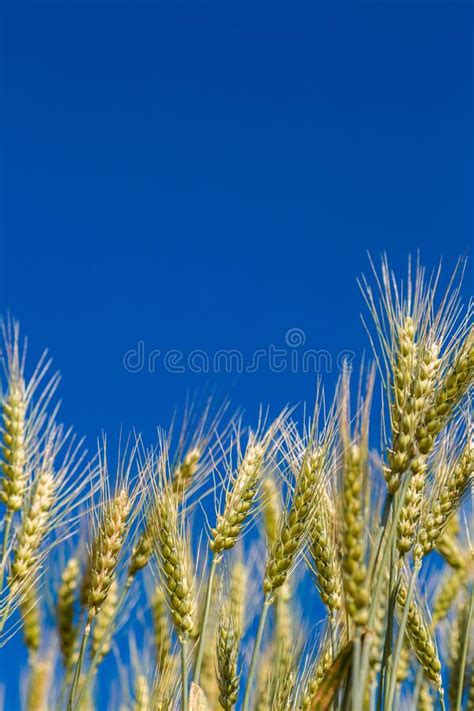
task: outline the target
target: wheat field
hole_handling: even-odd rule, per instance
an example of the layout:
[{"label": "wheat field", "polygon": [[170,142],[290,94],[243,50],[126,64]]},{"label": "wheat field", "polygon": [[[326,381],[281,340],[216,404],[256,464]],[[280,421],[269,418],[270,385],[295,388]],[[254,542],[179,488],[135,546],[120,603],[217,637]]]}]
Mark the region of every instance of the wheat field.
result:
[{"label": "wheat field", "polygon": [[28,660],[14,678],[1,677],[4,708],[32,711],[169,711],[173,710],[318,711],[474,710],[472,491],[474,455],[470,402],[474,371],[473,305],[460,302],[463,265],[459,264],[444,291],[439,286],[441,270],[428,275],[418,263],[401,277],[392,273],[385,257],[360,280],[362,314],[371,356],[357,372],[343,371],[333,394],[319,382],[315,402],[303,409],[291,404],[275,417],[262,407],[260,420],[252,428],[243,417],[211,402],[183,413],[148,443],[136,431],[113,446],[104,438],[94,453],[87,453],[80,438],[60,422],[59,377],[46,354],[36,365],[29,362],[19,324],[9,318],[3,324],[2,426],[1,479],[0,660],[22,637]]}]

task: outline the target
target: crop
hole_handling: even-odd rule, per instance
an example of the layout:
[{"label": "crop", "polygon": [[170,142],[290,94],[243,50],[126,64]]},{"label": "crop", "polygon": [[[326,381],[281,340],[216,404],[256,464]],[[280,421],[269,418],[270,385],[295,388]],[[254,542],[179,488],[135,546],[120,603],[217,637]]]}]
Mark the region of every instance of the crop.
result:
[{"label": "crop", "polygon": [[368,312],[363,318],[373,352],[373,365],[355,372],[344,371],[331,398],[321,384],[310,417],[293,407],[273,417],[263,413],[255,427],[211,403],[184,412],[181,427],[159,428],[158,441],[147,443],[136,433],[115,449],[104,439],[93,457],[60,419],[56,397],[59,380],[46,356],[31,372],[18,324],[8,319],[3,329],[4,374],[1,395],[0,528],[0,659],[22,635],[28,660],[16,679],[0,678],[9,706],[34,711],[91,711],[105,708],[133,711],[207,711],[215,709],[253,711],[395,711],[399,709],[472,709],[474,702],[473,591],[474,569],[470,532],[474,447],[470,401],[474,379],[474,332],[471,307],[460,302],[460,268],[441,293],[441,271],[429,276],[419,264],[400,282],[384,260],[359,282]]}]

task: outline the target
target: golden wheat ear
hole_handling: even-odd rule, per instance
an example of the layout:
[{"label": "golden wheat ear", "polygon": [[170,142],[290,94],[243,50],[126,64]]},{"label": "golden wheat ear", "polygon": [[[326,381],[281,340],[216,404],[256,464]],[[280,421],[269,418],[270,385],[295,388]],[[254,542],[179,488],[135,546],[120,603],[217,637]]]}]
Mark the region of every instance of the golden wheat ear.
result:
[{"label": "golden wheat ear", "polygon": [[160,578],[162,582],[173,623],[179,636],[186,639],[192,634],[195,622],[196,604],[196,595],[194,581],[190,573],[190,567],[188,561],[187,542],[178,513],[178,500],[170,484],[164,484],[162,488],[156,491],[152,510],[153,516],[151,527],[153,537],[154,549],[158,563]]},{"label": "golden wheat ear", "polygon": [[157,583],[151,595],[150,604],[153,622],[154,643],[156,659],[156,665],[159,673],[164,674],[170,665],[171,661],[172,642],[171,635],[169,613],[165,592],[162,585]]},{"label": "golden wheat ear", "polygon": [[316,404],[314,421],[309,426],[309,431],[303,438],[299,437],[293,426],[286,428],[284,433],[287,449],[286,458],[293,476],[293,483],[290,490],[289,504],[282,511],[278,521],[275,539],[268,549],[263,587],[265,594],[270,600],[275,592],[284,584],[294,565],[302,555],[307,544],[321,492],[331,456],[331,448],[334,438],[334,429],[335,419],[332,411],[318,433],[319,403]]},{"label": "golden wheat ear", "polygon": [[[4,510],[1,523],[2,539],[0,559],[0,632],[3,644],[5,640],[3,631],[11,616],[22,600],[21,590],[38,582],[40,570],[40,555],[33,555],[27,540],[32,522],[32,487],[39,488],[34,505],[47,508],[51,502],[51,483],[46,481],[47,474],[40,483],[36,474],[41,458],[46,458],[50,443],[52,424],[58,407],[51,404],[59,382],[58,374],[49,375],[51,363],[44,352],[30,378],[25,374],[26,358],[26,341],[22,344],[18,322],[8,320],[2,324],[4,358],[2,358],[4,369],[0,400],[2,413],[1,429],[2,447],[1,458],[0,501]],[[26,557],[13,563],[17,569],[12,577],[12,552],[18,553],[18,537]],[[33,549],[37,549],[42,538],[38,533],[44,526],[44,520],[32,535]],[[8,573],[10,581],[19,576],[12,589],[3,584]],[[48,532],[54,528],[53,522],[48,520]],[[34,558],[36,565],[31,565]],[[25,582],[27,576],[32,578]]]},{"label": "golden wheat ear", "polygon": [[[188,510],[191,499],[193,508],[200,504],[201,499],[206,497],[208,493],[205,489],[210,475],[227,453],[227,439],[233,423],[233,419],[220,431],[218,430],[228,405],[221,406],[215,415],[211,417],[212,401],[208,401],[197,423],[193,423],[192,408],[185,410],[176,452],[171,457],[172,434],[165,435],[160,432],[158,446],[146,454],[142,470],[142,478],[151,477],[155,475],[153,470],[160,470],[162,466],[156,463],[161,456],[166,457],[170,483],[179,503]],[[152,510],[145,509],[140,527],[137,533],[129,564],[127,586],[131,585],[138,572],[147,566],[153,554],[153,543],[148,519],[152,516]]]},{"label": "golden wheat ear", "polygon": [[5,357],[4,362],[4,378],[5,384],[1,399],[2,411],[3,460],[1,465],[3,476],[1,484],[0,499],[6,508],[6,523],[22,508],[31,474],[31,461],[42,443],[45,422],[55,415],[58,406],[49,408],[59,383],[59,373],[49,376],[51,361],[44,352],[31,376],[28,380],[25,373],[26,357],[26,340],[21,344],[19,324],[11,319],[2,324]]},{"label": "golden wheat ear", "polygon": [[[399,282],[389,268],[388,259],[383,257],[380,273],[371,261],[376,287],[375,293],[368,280],[362,279],[361,288],[374,323],[376,336],[371,339],[390,405],[390,436],[385,474],[389,491],[395,494],[415,457],[418,468],[423,466],[425,457],[433,448],[437,436],[448,422],[450,416],[461,402],[474,376],[473,339],[470,323],[472,319],[472,307],[463,310],[459,297],[463,271],[461,262],[455,269],[444,294],[439,294],[440,268],[429,277],[418,262],[414,271],[410,260],[406,282]],[[377,339],[380,348],[374,347]]]},{"label": "golden wheat ear", "polygon": [[77,557],[73,557],[68,560],[61,574],[61,583],[58,590],[56,608],[56,622],[62,661],[65,669],[70,669],[77,661],[77,644],[78,629],[76,623],[76,612],[77,602],[76,598],[80,579],[80,566]]}]

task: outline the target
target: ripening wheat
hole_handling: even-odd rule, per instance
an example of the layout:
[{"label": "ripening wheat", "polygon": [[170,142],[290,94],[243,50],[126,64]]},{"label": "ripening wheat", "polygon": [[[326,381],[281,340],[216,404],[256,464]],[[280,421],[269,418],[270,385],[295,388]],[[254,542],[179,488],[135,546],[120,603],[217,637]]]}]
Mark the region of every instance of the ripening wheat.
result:
[{"label": "ripening wheat", "polygon": [[159,428],[158,442],[146,444],[136,432],[117,450],[104,441],[90,459],[79,441],[60,422],[55,396],[59,381],[45,356],[31,373],[18,324],[8,320],[4,326],[0,484],[1,527],[0,592],[0,653],[4,655],[23,638],[26,665],[17,678],[3,678],[8,708],[32,711],[146,711],[233,711],[396,711],[400,709],[474,709],[472,499],[474,444],[470,404],[474,377],[474,335],[471,306],[462,306],[458,268],[442,294],[440,269],[430,276],[419,265],[400,281],[385,260],[360,284],[369,313],[364,319],[375,366],[342,374],[333,397],[327,398],[320,383],[312,417],[300,417],[295,407],[271,419],[262,415],[255,429],[211,402],[185,409],[181,427]]}]

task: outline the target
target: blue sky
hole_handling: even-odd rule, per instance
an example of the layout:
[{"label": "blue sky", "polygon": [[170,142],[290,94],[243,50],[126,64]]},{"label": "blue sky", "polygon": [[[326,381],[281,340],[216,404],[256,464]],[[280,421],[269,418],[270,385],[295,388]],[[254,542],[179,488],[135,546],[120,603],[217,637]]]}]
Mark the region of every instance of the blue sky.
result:
[{"label": "blue sky", "polygon": [[[240,351],[245,368],[255,352],[281,348],[300,357],[306,348],[327,352],[325,379],[331,389],[338,374],[338,354],[351,350],[359,360],[368,343],[359,319],[363,304],[355,278],[368,269],[367,250],[377,259],[385,249],[395,269],[404,273],[408,254],[418,252],[430,268],[443,256],[448,271],[472,246],[473,138],[472,4],[465,2],[265,3],[181,2],[8,2],[2,9],[2,112],[4,143],[1,186],[0,311],[19,318],[29,339],[33,359],[47,345],[62,373],[63,417],[93,444],[103,429],[112,434],[135,426],[151,439],[158,423],[166,423],[188,395],[204,397],[212,391],[255,416],[260,401],[275,411],[287,403],[313,399],[316,375],[297,366],[273,372],[264,358],[256,372],[213,372],[212,359],[221,348]],[[188,357],[198,349],[210,358],[209,372],[194,373]],[[184,373],[169,372],[162,357],[170,351],[181,351]],[[151,352],[159,350],[153,373],[147,365]],[[143,342],[143,367],[132,357]],[[468,271],[463,292],[472,292],[472,271]]]}]

